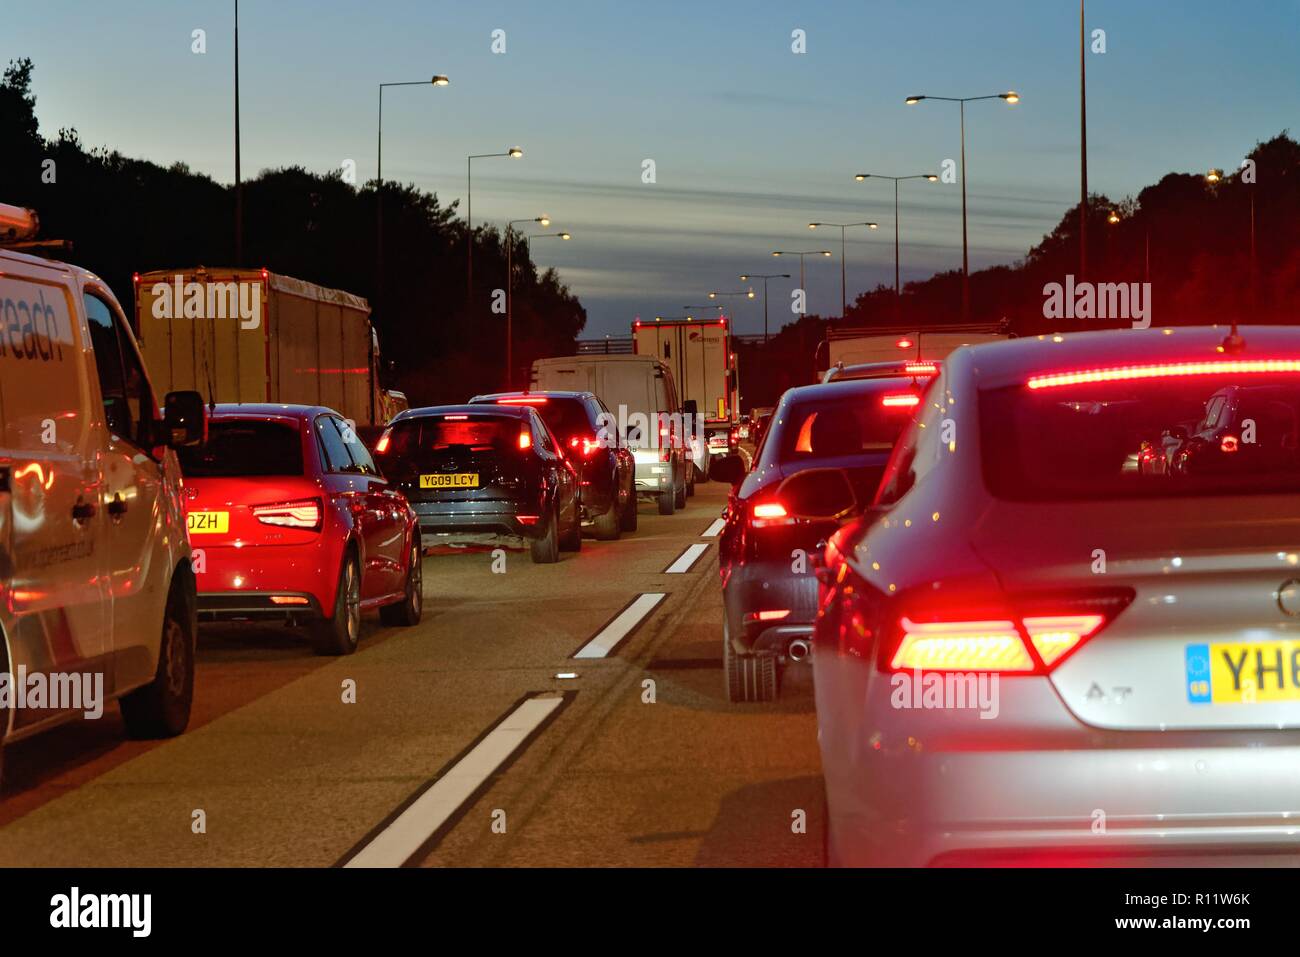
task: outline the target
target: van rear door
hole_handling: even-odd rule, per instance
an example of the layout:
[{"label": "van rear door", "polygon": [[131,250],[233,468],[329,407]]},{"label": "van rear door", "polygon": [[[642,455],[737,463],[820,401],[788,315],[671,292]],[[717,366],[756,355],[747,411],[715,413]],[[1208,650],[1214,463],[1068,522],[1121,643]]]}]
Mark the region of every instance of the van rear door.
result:
[{"label": "van rear door", "polygon": [[[20,680],[19,673],[99,674],[103,695],[112,694],[110,601],[106,579],[105,516],[96,455],[103,434],[87,370],[81,364],[87,345],[70,275],[65,269],[0,255],[0,624],[7,633],[0,637],[0,666]],[[13,709],[13,730],[24,729],[56,714],[50,708],[28,707]],[[12,661],[3,661],[4,639],[12,651]],[[10,718],[0,713],[0,738]]]}]

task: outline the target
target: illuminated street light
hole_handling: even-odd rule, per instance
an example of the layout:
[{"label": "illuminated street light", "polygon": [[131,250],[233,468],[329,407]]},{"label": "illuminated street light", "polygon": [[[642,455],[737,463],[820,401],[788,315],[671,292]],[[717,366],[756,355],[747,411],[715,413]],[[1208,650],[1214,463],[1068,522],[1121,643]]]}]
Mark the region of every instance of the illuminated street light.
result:
[{"label": "illuminated street light", "polygon": [[467,157],[467,207],[466,226],[467,248],[467,295],[466,304],[469,309],[473,295],[472,272],[473,243],[472,220],[472,163],[473,159],[506,157],[517,159],[523,157],[523,150],[517,146],[512,146],[503,152],[486,154],[474,154]]},{"label": "illuminated street light", "polygon": [[844,224],[821,222],[810,222],[807,227],[812,231],[821,226],[841,228],[841,274],[842,298],[841,319],[845,316],[847,307],[846,300],[846,229],[855,226],[864,226],[874,230],[878,228],[878,224],[874,222],[860,222]]},{"label": "illuminated street light", "polygon": [[926,99],[959,103],[960,111],[961,146],[962,212],[963,256],[962,285],[962,313],[963,321],[968,321],[970,308],[969,295],[966,177],[965,162],[964,110],[967,102],[996,99],[1000,99],[1010,105],[1014,105],[1020,102],[1020,95],[1015,90],[997,94],[971,97],[948,97],[921,95],[907,97],[905,101],[906,105],[914,105]]},{"label": "illuminated street light", "polygon": [[778,258],[784,255],[798,256],[800,261],[800,283],[799,288],[804,297],[804,314],[807,314],[807,294],[805,282],[805,260],[808,255],[817,255],[829,257],[833,254],[828,250],[806,251],[798,251],[776,250],[771,255]]}]

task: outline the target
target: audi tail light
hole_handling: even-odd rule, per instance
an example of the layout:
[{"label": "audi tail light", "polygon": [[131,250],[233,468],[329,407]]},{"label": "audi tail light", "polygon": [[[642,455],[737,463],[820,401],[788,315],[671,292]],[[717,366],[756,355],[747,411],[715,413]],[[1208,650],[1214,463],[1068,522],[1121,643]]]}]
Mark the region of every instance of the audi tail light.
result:
[{"label": "audi tail light", "polygon": [[323,517],[322,499],[316,498],[307,500],[252,506],[252,513],[259,522],[269,525],[314,530],[321,530]]},{"label": "audi tail light", "polygon": [[1077,598],[1037,599],[1010,610],[987,614],[985,608],[967,615],[958,610],[934,613],[908,612],[899,616],[895,638],[884,660],[887,671],[915,671],[995,673],[1007,675],[1046,675],[1104,629],[1133,597],[1131,592]]}]

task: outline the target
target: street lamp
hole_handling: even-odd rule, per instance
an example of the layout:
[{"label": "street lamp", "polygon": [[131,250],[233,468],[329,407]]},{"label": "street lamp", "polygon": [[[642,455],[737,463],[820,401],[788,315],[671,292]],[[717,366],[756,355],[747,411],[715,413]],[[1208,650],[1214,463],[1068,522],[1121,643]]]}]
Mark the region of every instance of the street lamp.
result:
[{"label": "street lamp", "polygon": [[[510,220],[507,224],[506,242],[507,262],[506,312],[507,325],[506,374],[507,391],[513,387],[513,315],[512,311],[513,267],[513,225],[521,223],[535,222],[547,228],[552,221],[544,214],[538,217]],[[530,241],[534,238],[558,238],[568,240],[572,237],[567,231],[528,237]]]},{"label": "street lamp", "polygon": [[996,99],[1000,99],[1013,106],[1021,101],[1016,91],[1009,91],[1004,93],[971,97],[949,97],[921,95],[907,97],[905,101],[906,105],[914,105],[924,100],[935,100],[959,103],[960,111],[961,146],[962,212],[963,258],[962,309],[963,321],[969,321],[969,288],[966,181],[964,123],[964,109],[967,102]]},{"label": "street lamp", "polygon": [[383,92],[386,87],[403,86],[429,86],[442,87],[450,84],[446,75],[436,74],[429,80],[383,83],[379,84],[379,98],[377,144],[377,222],[375,296],[379,300],[383,281],[383,227],[382,204],[383,188],[382,165],[382,126]]},{"label": "street lamp", "polygon": [[895,204],[895,286],[896,293],[895,307],[895,315],[896,321],[901,315],[900,251],[899,238],[899,182],[904,180],[923,179],[932,183],[938,181],[938,176],[932,173],[901,176],[894,176],[872,173],[860,173],[855,175],[855,180],[859,182],[872,178],[892,180],[894,184]]},{"label": "street lamp", "polygon": [[523,157],[523,152],[520,147],[514,146],[501,153],[474,154],[467,157],[467,202],[466,225],[467,249],[467,309],[473,297],[472,272],[473,239],[472,224],[472,163],[473,159],[503,157],[517,159]]},{"label": "street lamp", "polygon": [[767,284],[769,279],[774,278],[791,278],[789,274],[743,274],[739,277],[741,281],[747,282],[753,279],[762,279],[764,291],[763,300],[764,322],[764,345],[768,340],[768,307]]},{"label": "street lamp", "polygon": [[805,260],[808,255],[817,255],[829,257],[833,254],[828,250],[806,251],[798,251],[776,250],[771,255],[778,258],[784,255],[798,256],[800,260],[800,283],[799,288],[804,297],[804,309],[802,315],[807,315],[807,307],[806,303],[807,293],[805,282]]},{"label": "street lamp", "polygon": [[842,301],[841,320],[846,314],[846,255],[845,251],[846,243],[845,237],[847,228],[854,226],[864,226],[873,230],[878,228],[878,224],[874,222],[861,222],[845,224],[820,222],[812,222],[807,225],[810,230],[814,230],[820,226],[837,227],[841,229],[841,273]]}]

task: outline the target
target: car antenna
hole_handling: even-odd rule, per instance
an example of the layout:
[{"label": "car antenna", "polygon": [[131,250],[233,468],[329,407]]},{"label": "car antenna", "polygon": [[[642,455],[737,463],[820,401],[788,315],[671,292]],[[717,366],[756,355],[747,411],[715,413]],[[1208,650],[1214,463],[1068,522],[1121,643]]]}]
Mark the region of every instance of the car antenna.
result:
[{"label": "car antenna", "polygon": [[1246,340],[1239,334],[1237,322],[1234,318],[1231,324],[1230,332],[1222,341],[1218,347],[1218,351],[1230,354],[1237,354],[1243,352],[1246,347]]}]

